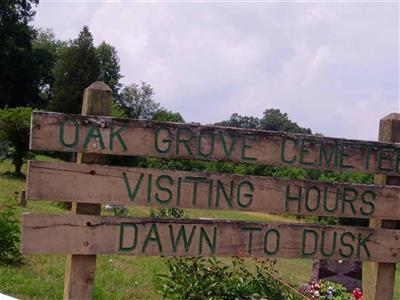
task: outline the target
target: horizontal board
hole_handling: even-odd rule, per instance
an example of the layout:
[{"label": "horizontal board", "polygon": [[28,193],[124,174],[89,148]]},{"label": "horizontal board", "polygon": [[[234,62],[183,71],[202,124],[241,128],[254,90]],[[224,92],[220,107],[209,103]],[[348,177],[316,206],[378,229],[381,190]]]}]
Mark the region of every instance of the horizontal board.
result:
[{"label": "horizontal board", "polygon": [[292,134],[266,131],[162,122],[145,121],[95,116],[85,116],[43,112],[33,112],[32,117],[30,149],[35,150],[41,150],[83,152],[122,155],[145,156],[169,158],[209,160],[240,162],[274,166],[291,166],[312,169],[365,172],[370,173],[380,173],[390,175],[400,175],[400,146],[395,144],[322,137],[323,136]]},{"label": "horizontal board", "polygon": [[276,256],[288,258],[305,258],[354,259],[367,261],[400,262],[400,231],[396,230],[298,224],[273,224],[236,221],[208,220],[190,220],[92,216],[86,215],[32,215],[28,214],[23,216],[22,249],[24,253],[102,254],[117,254],[159,256],[246,256],[267,257]]},{"label": "horizontal board", "polygon": [[332,183],[313,181],[290,180],[267,177],[233,175],[229,174],[197,173],[180,171],[134,168],[66,163],[55,163],[39,161],[30,161],[28,166],[27,187],[27,199],[32,200],[50,200],[87,203],[110,203],[126,205],[145,205],[153,207],[172,207],[248,211],[270,213],[325,216],[333,216],[361,218],[398,219],[400,215],[400,188],[387,186]]}]

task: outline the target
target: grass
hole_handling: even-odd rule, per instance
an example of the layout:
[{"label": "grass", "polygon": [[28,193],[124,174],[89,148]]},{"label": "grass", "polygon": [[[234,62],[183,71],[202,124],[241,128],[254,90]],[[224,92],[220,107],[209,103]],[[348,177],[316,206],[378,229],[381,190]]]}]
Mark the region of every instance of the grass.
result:
[{"label": "grass", "polygon": [[[102,255],[97,260],[94,299],[159,299],[154,281],[155,273],[166,270],[163,262],[163,258],[157,257],[114,256]],[[0,266],[0,292],[22,299],[61,299],[63,295],[64,276],[67,258],[62,255],[26,255],[25,263],[21,267]],[[298,222],[296,218],[258,213],[202,210],[190,210],[188,212],[191,218],[212,218],[274,222]],[[25,179],[12,176],[12,166],[10,161],[0,162],[0,208],[6,203],[18,203],[18,192],[24,189]],[[296,285],[308,281],[311,275],[311,261],[304,259],[279,259],[277,263],[277,269],[282,277],[289,282]],[[66,213],[67,211],[50,202],[40,201],[28,201],[27,208],[17,208],[19,216],[24,212],[47,213]],[[128,215],[137,216],[149,216],[150,209],[146,207],[131,207]],[[396,278],[395,299],[400,299],[400,268],[396,272]],[[48,157],[40,155],[35,159],[48,160],[55,160]],[[229,258],[223,260],[229,262]]]},{"label": "grass", "polygon": [[[156,271],[160,271],[160,267],[163,266],[161,258],[149,257],[117,256],[99,256],[97,260],[94,299],[157,299],[159,298],[155,291],[153,279]],[[20,267],[0,267],[0,292],[22,299],[62,299],[63,294],[64,274],[66,266],[66,256],[56,255],[28,255],[26,263]]]}]

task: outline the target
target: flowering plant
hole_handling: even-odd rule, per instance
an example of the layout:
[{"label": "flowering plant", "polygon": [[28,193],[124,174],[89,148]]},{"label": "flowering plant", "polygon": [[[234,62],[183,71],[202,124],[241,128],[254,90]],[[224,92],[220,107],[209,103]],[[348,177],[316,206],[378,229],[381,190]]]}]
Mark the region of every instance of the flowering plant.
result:
[{"label": "flowering plant", "polygon": [[347,291],[345,287],[341,285],[336,283],[323,280],[318,281],[320,282],[310,281],[308,285],[308,291],[307,295],[313,300],[354,300],[353,296],[349,293]]}]

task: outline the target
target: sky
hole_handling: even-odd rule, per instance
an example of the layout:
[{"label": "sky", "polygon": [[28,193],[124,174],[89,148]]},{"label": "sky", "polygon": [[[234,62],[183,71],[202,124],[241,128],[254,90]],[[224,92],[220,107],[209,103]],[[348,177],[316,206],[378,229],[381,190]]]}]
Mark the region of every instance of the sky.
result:
[{"label": "sky", "polygon": [[228,119],[234,113],[251,116],[261,117],[267,108],[278,108],[301,126],[326,136],[357,139],[377,140],[379,120],[390,113],[400,113],[399,82],[399,3],[395,1],[389,2],[326,1],[300,2],[264,1],[238,2],[193,2],[71,1],[49,1],[41,0],[33,23],[35,27],[52,28],[57,38],[64,40],[75,39],[84,25],[88,25],[94,37],[95,46],[103,40],[117,48],[120,59],[123,84],[147,82],[155,89],[154,99],[167,109],[181,113],[186,121],[207,124]]}]

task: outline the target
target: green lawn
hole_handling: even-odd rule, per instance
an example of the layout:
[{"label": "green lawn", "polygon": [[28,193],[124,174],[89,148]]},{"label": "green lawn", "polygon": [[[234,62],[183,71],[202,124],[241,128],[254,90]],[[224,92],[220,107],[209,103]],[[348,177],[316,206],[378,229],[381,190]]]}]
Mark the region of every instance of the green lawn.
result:
[{"label": "green lawn", "polygon": [[[156,273],[165,270],[163,258],[153,257],[115,256],[98,256],[95,285],[95,299],[160,299],[156,292],[154,279]],[[25,264],[19,267],[0,266],[0,292],[22,299],[62,299],[63,285],[66,260],[66,256],[56,255],[26,255]],[[24,188],[24,179],[16,178],[10,174],[12,167],[10,161],[0,162],[0,207],[6,203],[17,202],[18,197],[17,193]],[[283,221],[288,223],[297,219],[267,214],[201,210],[189,210],[189,215],[193,218],[201,217],[259,221]],[[297,284],[308,281],[311,274],[311,260],[292,259],[294,260],[279,259],[277,265],[278,273],[290,283]],[[67,211],[56,206],[52,203],[41,201],[29,201],[25,209],[18,208],[18,214],[25,212],[56,213],[66,213]],[[129,214],[135,216],[149,216],[149,209],[145,207],[131,207]],[[400,299],[400,272],[398,268],[396,280],[397,284],[395,299]],[[39,156],[35,158],[50,160],[44,156]]]}]

